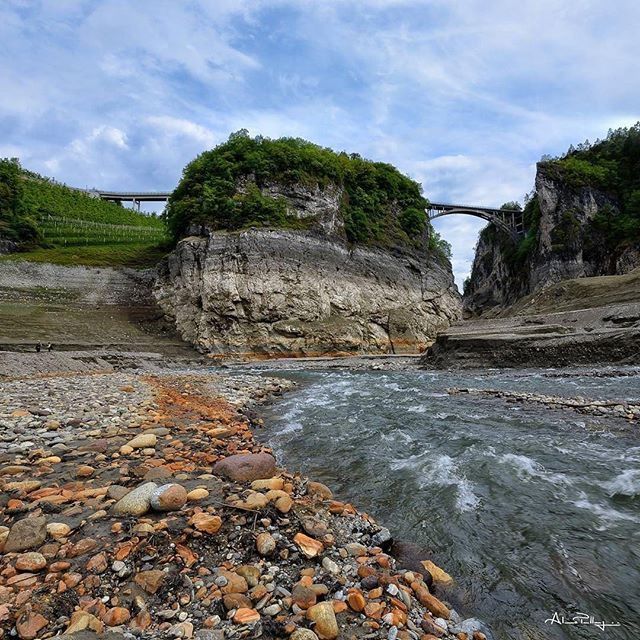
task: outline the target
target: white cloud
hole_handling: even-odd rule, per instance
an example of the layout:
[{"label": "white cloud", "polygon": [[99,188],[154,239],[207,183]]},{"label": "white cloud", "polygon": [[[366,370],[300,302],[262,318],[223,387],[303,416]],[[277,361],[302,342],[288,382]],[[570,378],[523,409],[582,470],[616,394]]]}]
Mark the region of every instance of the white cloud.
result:
[{"label": "white cloud", "polygon": [[[424,184],[426,195],[432,199],[494,205],[520,197],[532,187],[536,161],[544,153],[559,154],[572,143],[604,136],[608,128],[640,120],[640,83],[636,82],[639,51],[640,4],[635,0],[584,0],[572,3],[561,0],[405,0],[195,0],[187,4],[166,0],[61,0],[35,3],[12,0],[0,3],[0,36],[4,54],[0,59],[0,133],[5,149],[17,151],[25,165],[72,184],[119,188],[171,189],[187,161],[242,127],[267,136],[293,135],[393,163]],[[435,224],[454,246],[456,276],[460,277],[469,264],[480,221],[463,217],[446,217]]]},{"label": "white cloud", "polygon": [[192,139],[204,148],[210,148],[219,140],[218,136],[212,131],[206,127],[186,119],[169,116],[151,116],[147,118],[147,122],[166,136],[183,136]]}]

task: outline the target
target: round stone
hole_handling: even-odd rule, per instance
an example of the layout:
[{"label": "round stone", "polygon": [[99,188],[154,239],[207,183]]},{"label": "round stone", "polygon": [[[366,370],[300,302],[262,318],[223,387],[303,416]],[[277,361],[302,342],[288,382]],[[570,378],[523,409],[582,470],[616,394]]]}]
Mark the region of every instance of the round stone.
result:
[{"label": "round stone", "polygon": [[187,492],[184,487],[178,484],[172,483],[161,486],[152,493],[150,500],[151,507],[156,511],[175,511],[181,509],[185,504],[187,500]]},{"label": "round stone", "polygon": [[45,557],[41,554],[36,552],[28,552],[30,553],[25,553],[19,556],[16,561],[15,568],[20,571],[36,572],[45,568],[47,564]]}]

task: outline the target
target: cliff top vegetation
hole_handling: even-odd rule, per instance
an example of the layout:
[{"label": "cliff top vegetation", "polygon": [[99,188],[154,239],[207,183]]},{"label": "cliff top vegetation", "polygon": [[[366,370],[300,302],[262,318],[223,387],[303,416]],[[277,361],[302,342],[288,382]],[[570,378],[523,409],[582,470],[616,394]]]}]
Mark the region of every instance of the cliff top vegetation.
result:
[{"label": "cliff top vegetation", "polygon": [[571,146],[563,156],[556,158],[544,157],[540,165],[550,175],[561,180],[573,188],[590,187],[604,192],[613,197],[618,204],[618,211],[610,208],[599,211],[593,221],[594,227],[602,233],[611,249],[621,243],[640,240],[640,121],[633,126],[610,130],[604,140],[597,140],[594,144],[587,141],[575,147]]},{"label": "cliff top vegetation", "polygon": [[[185,169],[180,183],[170,198],[167,214],[169,228],[177,239],[185,234],[189,226],[203,224],[214,230],[237,230],[252,227],[308,228],[313,220],[298,218],[289,211],[285,199],[264,194],[263,187],[273,183],[288,185],[300,184],[310,187],[336,185],[344,190],[339,212],[344,218],[346,236],[349,242],[385,246],[405,246],[422,247],[428,223],[425,211],[428,202],[422,195],[420,185],[389,164],[367,160],[356,154],[337,152],[298,138],[269,139],[261,136],[250,137],[245,129],[231,135],[227,141],[197,157]],[[431,230],[430,247],[448,255],[448,246]],[[244,180],[243,189],[237,186]]]}]

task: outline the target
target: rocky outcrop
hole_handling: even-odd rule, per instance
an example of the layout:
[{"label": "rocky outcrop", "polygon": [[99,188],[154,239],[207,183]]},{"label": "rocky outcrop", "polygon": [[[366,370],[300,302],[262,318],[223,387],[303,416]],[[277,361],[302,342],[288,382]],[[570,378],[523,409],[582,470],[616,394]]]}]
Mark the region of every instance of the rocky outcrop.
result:
[{"label": "rocky outcrop", "polygon": [[202,351],[217,354],[311,355],[328,354],[418,352],[431,343],[438,331],[447,327],[460,314],[460,298],[453,281],[450,265],[434,255],[402,253],[366,247],[351,247],[337,235],[302,231],[252,229],[240,232],[218,232],[185,238],[160,267],[155,287],[156,299],[169,318],[173,319],[181,336]]},{"label": "rocky outcrop", "polygon": [[0,236],[0,255],[3,255],[15,252],[18,250],[18,246],[14,242]]},{"label": "rocky outcrop", "polygon": [[535,186],[535,196],[539,210],[539,225],[530,250],[524,260],[519,260],[508,239],[494,229],[486,229],[481,235],[476,251],[471,277],[465,289],[464,304],[466,312],[473,315],[503,308],[528,294],[567,279],[629,273],[640,265],[640,245],[624,245],[612,250],[605,238],[591,223],[599,212],[610,211],[614,213],[620,208],[617,200],[608,194],[588,186],[572,187],[542,162],[538,167]]}]

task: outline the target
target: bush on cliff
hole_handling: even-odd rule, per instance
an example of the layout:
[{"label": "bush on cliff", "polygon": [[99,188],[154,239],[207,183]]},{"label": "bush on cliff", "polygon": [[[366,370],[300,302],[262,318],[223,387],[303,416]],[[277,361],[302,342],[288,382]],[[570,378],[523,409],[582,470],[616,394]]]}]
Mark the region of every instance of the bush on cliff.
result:
[{"label": "bush on cliff", "polygon": [[[298,219],[288,211],[286,199],[265,195],[263,187],[275,183],[286,186],[299,184],[309,187],[337,185],[345,191],[339,210],[344,218],[346,235],[349,242],[389,246],[406,245],[421,247],[428,222],[425,211],[428,203],[421,193],[421,186],[388,164],[366,160],[356,154],[338,153],[298,138],[269,139],[260,136],[252,138],[243,130],[230,136],[228,141],[200,155],[185,168],[182,179],[170,199],[167,214],[169,227],[176,238],[183,237],[190,225],[205,225],[214,230],[236,230],[254,226],[304,228],[312,224],[313,220]],[[434,231],[430,233],[430,245],[442,254],[447,249]]]}]

